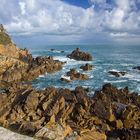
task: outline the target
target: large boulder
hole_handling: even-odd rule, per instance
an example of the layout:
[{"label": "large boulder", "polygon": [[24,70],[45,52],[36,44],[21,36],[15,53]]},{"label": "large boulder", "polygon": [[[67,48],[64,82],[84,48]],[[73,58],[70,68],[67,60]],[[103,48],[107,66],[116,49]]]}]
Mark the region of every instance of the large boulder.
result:
[{"label": "large boulder", "polygon": [[77,60],[88,61],[92,61],[92,55],[86,52],[79,51],[81,50],[78,48],[75,49],[77,50],[74,50],[71,54],[67,55],[68,58]]}]

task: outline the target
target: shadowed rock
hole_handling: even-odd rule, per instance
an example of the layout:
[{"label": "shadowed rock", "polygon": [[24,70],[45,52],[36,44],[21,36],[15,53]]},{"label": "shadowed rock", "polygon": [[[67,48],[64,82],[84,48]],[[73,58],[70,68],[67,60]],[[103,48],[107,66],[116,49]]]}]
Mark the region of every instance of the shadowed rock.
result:
[{"label": "shadowed rock", "polygon": [[82,74],[78,72],[74,69],[71,69],[68,73],[67,71],[67,76],[70,76],[70,79],[73,80],[87,80],[89,78],[86,74]]},{"label": "shadowed rock", "polygon": [[80,51],[79,47],[78,49],[77,47],[76,50],[74,50],[71,54],[67,55],[68,58],[77,60],[88,61],[92,61],[92,57],[89,53]]},{"label": "shadowed rock", "polygon": [[136,66],[138,67],[133,67],[133,69],[136,69],[140,71],[140,66]]},{"label": "shadowed rock", "polygon": [[88,71],[93,69],[93,66],[87,63],[86,64],[80,67],[80,69],[82,69],[84,71]]},{"label": "shadowed rock", "polygon": [[120,77],[126,75],[127,73],[128,72],[124,72],[114,71],[111,71],[107,72],[114,76],[116,77]]}]

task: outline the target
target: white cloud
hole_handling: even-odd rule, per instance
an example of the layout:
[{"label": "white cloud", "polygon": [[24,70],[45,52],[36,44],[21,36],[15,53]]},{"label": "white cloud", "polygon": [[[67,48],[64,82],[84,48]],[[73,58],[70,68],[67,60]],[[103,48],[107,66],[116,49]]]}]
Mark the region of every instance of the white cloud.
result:
[{"label": "white cloud", "polygon": [[25,3],[23,2],[19,2],[19,5],[21,10],[21,14],[24,15],[25,13]]},{"label": "white cloud", "polygon": [[[114,0],[114,4],[110,5],[111,9],[107,10],[109,3],[106,2],[106,0],[88,0],[94,5],[86,9],[79,7],[70,5],[60,0],[46,0],[48,1],[40,0],[11,0],[10,4],[8,0],[0,0],[1,4],[0,5],[0,22],[4,23],[7,29],[10,33],[18,35],[41,34],[67,36],[75,35],[79,36],[78,39],[83,38],[87,39],[87,35],[90,38],[94,37],[98,34],[102,35],[106,34],[106,36],[117,40],[119,36],[124,37],[131,36],[132,33],[134,37],[138,38],[140,34],[140,10],[138,7],[138,2],[140,5],[140,0]],[[5,11],[5,7],[7,7],[6,9]]]},{"label": "white cloud", "polygon": [[88,1],[92,4],[105,4],[106,2],[106,0],[90,0]]}]

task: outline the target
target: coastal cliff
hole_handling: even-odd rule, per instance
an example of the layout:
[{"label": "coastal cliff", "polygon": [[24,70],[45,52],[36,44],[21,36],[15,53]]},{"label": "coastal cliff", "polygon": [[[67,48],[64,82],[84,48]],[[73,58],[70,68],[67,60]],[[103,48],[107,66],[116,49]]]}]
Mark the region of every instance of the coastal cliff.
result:
[{"label": "coastal cliff", "polygon": [[21,49],[16,46],[2,25],[0,25],[0,67],[0,81],[10,82],[14,82],[27,81],[32,80],[38,77],[39,75],[44,74],[47,72],[50,73],[63,69],[62,68],[63,63],[57,60],[53,60],[53,58],[48,56],[49,57],[41,57],[33,58],[32,56],[27,49]]}]

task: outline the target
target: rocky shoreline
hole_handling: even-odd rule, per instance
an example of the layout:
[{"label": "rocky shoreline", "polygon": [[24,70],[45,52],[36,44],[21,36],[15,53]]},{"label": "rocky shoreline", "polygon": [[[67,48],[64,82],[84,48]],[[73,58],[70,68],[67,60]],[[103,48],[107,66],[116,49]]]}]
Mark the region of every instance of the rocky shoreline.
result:
[{"label": "rocky shoreline", "polygon": [[[0,107],[0,124],[4,127],[16,132],[44,140],[49,140],[53,139],[58,140],[140,140],[140,95],[136,93],[132,93],[128,90],[128,86],[122,89],[118,89],[111,84],[107,84],[102,87],[103,88],[95,92],[91,97],[89,88],[77,87],[73,90],[52,87],[48,87],[43,90],[37,90],[27,83],[27,81],[31,81],[39,76],[40,74],[51,73],[62,69],[64,62],[58,61],[49,56],[45,57],[39,57],[33,58],[27,49],[19,49],[13,42],[2,26],[1,25],[0,34],[1,35],[0,42]],[[92,61],[92,56],[88,53],[83,52],[78,48],[67,56],[72,59],[87,61]],[[70,76],[70,80],[85,80],[89,78],[85,75],[79,73],[75,70],[70,70],[66,76]],[[109,73],[117,77],[125,75],[125,72],[118,72],[110,71]],[[94,67],[88,63],[80,68],[84,70],[90,70]],[[139,67],[134,68],[139,70]],[[62,80],[66,80],[69,82],[66,78]]]},{"label": "rocky shoreline", "polygon": [[64,63],[59,61],[60,60],[54,60],[53,57],[48,56],[42,57],[42,56],[34,58],[33,57],[29,52],[27,49],[19,49],[13,42],[10,37],[6,32],[4,28],[0,33],[1,36],[0,43],[0,81],[11,82],[15,82],[30,81],[36,78],[40,75],[47,73],[52,73],[61,70]]},{"label": "rocky shoreline", "polygon": [[5,91],[0,94],[0,124],[6,128],[31,136],[43,139],[56,139],[61,140],[68,139],[74,139],[85,140],[85,138],[98,140],[110,140],[114,139],[127,140],[139,140],[140,138],[140,101],[140,96],[135,93],[130,93],[127,87],[123,89],[118,89],[110,84],[104,85],[102,89],[98,91],[91,97],[88,96],[89,90],[82,87],[76,87],[75,90],[63,89],[57,89],[53,87],[49,87],[44,90],[37,90],[27,85],[23,85],[15,84]]}]

